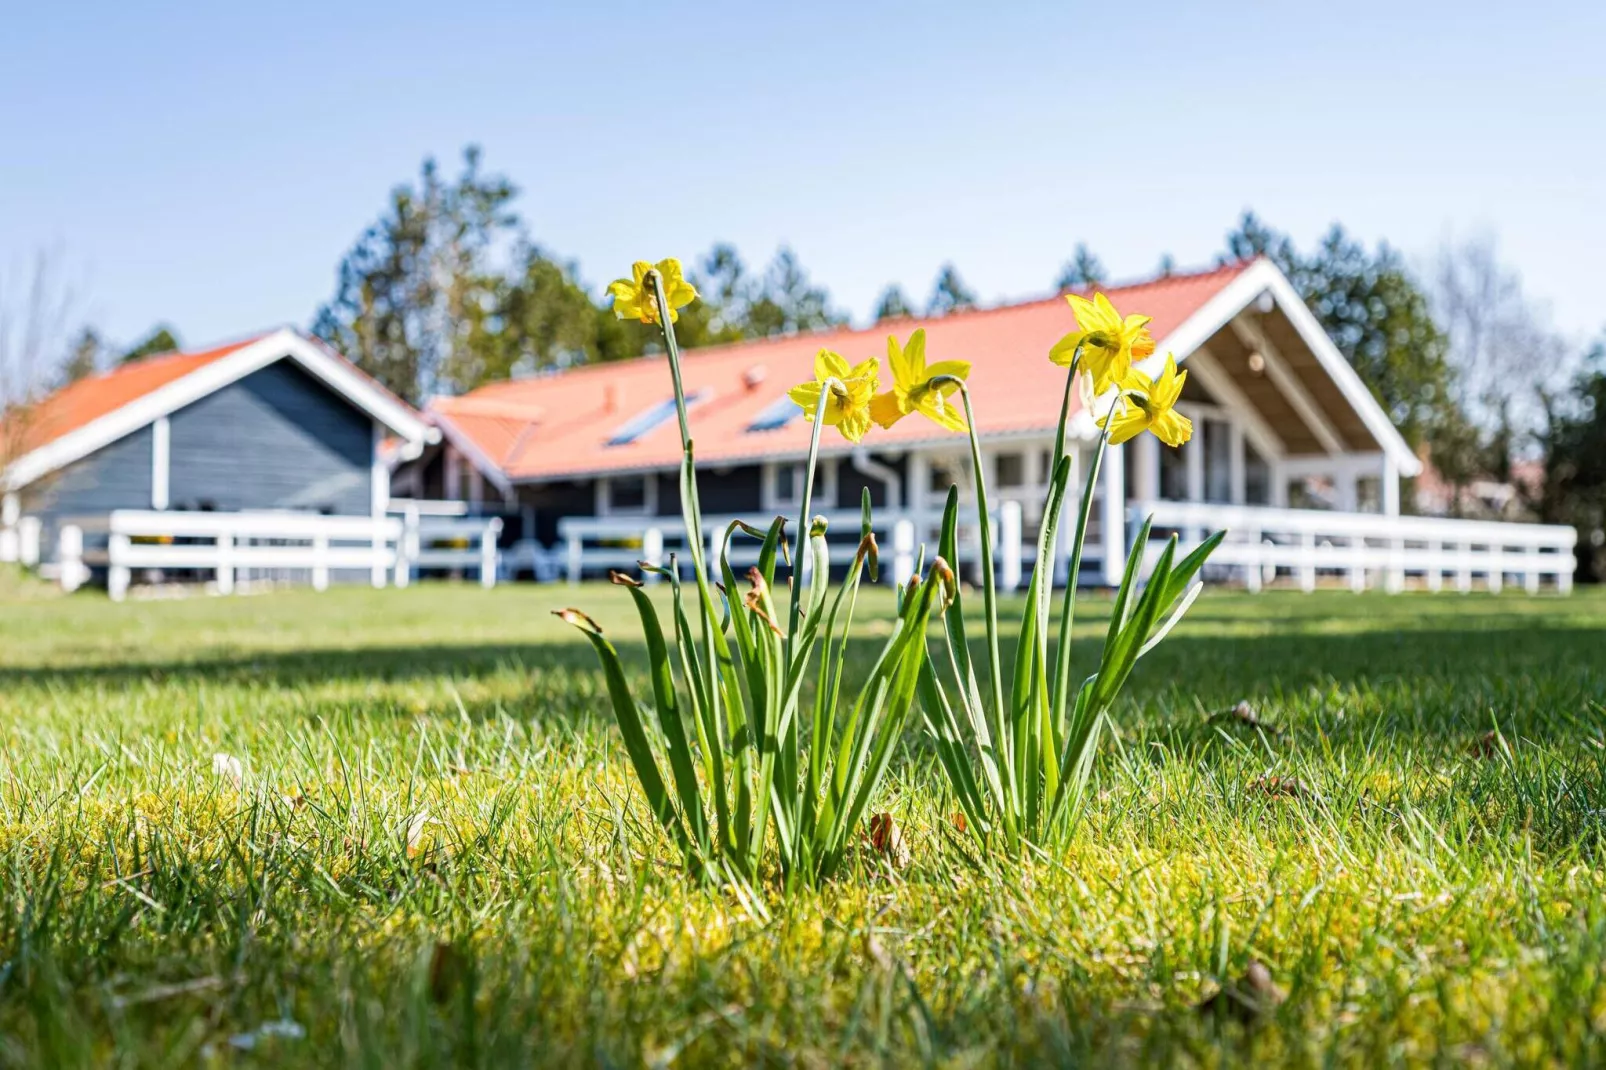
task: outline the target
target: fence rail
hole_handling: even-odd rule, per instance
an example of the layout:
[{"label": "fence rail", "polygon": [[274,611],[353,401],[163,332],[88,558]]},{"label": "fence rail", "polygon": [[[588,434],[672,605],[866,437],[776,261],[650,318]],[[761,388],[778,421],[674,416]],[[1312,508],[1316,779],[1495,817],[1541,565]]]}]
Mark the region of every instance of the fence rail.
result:
[{"label": "fence rail", "polygon": [[88,582],[95,568],[104,568],[109,595],[116,601],[125,597],[137,572],[152,570],[211,573],[218,593],[232,593],[240,583],[267,576],[307,582],[316,590],[327,589],[332,571],[365,571],[376,588],[392,582],[406,587],[421,570],[477,571],[482,586],[494,586],[498,576],[497,540],[503,523],[500,519],[441,516],[359,517],[280,512],[196,513],[118,509],[106,515],[63,519],[58,533],[57,574],[62,587],[70,592]]},{"label": "fence rail", "polygon": [[[1398,592],[1414,577],[1428,590],[1440,591],[1449,577],[1458,591],[1470,591],[1479,578],[1488,590],[1499,592],[1509,576],[1516,576],[1525,590],[1536,593],[1547,579],[1558,592],[1570,591],[1575,566],[1576,530],[1563,526],[1224,505],[1193,502],[1151,501],[1134,503],[1128,508],[1133,540],[1142,516],[1152,515],[1156,538],[1176,530],[1185,548],[1197,543],[1208,531],[1227,530],[1227,538],[1211,558],[1212,567],[1230,567],[1252,592],[1286,574],[1304,590],[1314,590],[1321,575],[1337,577],[1358,592],[1374,585]],[[1159,548],[1153,540],[1145,552],[1152,556]]]}]

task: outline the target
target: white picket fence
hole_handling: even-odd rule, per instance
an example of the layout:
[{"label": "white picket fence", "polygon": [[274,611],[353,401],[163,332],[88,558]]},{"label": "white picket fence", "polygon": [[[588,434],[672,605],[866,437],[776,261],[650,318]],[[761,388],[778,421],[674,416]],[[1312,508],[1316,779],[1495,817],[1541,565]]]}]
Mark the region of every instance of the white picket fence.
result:
[{"label": "white picket fence", "polygon": [[1448,578],[1461,593],[1472,590],[1476,580],[1493,593],[1501,590],[1511,576],[1528,592],[1538,592],[1546,581],[1560,593],[1570,591],[1575,567],[1576,529],[1564,526],[1225,505],[1195,502],[1151,501],[1130,504],[1131,540],[1143,515],[1152,515],[1156,534],[1146,551],[1150,562],[1159,551],[1159,536],[1176,531],[1185,550],[1213,531],[1227,530],[1227,538],[1211,557],[1212,568],[1230,568],[1252,592],[1285,576],[1303,590],[1313,590],[1321,577],[1331,577],[1359,592],[1375,586],[1397,593],[1413,578],[1430,591],[1442,591]]},{"label": "white picket fence", "polygon": [[306,582],[319,591],[328,587],[333,571],[366,572],[373,586],[407,586],[420,570],[477,571],[482,585],[494,587],[498,574],[497,541],[502,525],[501,519],[410,515],[402,517],[355,517],[264,511],[218,513],[118,510],[105,515],[65,519],[59,529],[56,568],[59,584],[69,592],[88,582],[95,568],[104,569],[111,599],[124,599],[137,573],[211,572],[216,591],[225,594],[257,581]]}]

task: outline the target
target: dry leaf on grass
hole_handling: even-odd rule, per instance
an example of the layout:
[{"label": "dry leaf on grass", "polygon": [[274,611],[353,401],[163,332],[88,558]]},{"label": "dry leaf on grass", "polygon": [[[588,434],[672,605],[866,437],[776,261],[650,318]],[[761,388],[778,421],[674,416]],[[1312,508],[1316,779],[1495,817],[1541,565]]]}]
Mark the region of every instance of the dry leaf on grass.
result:
[{"label": "dry leaf on grass", "polygon": [[1281,734],[1282,728],[1263,719],[1248,701],[1244,699],[1228,710],[1220,712],[1210,719],[1214,721],[1226,720],[1275,735]]},{"label": "dry leaf on grass", "polygon": [[1274,1012],[1287,998],[1286,992],[1275,983],[1268,968],[1257,960],[1251,960],[1242,978],[1223,987],[1197,1005],[1199,1012],[1231,1016],[1246,1024],[1252,1023]]},{"label": "dry leaf on grass", "polygon": [[1488,759],[1498,756],[1503,748],[1503,742],[1498,732],[1494,730],[1490,730],[1471,742],[1466,749],[1466,754],[1470,757],[1476,759]]},{"label": "dry leaf on grass", "polygon": [[902,870],[908,867],[912,860],[912,854],[902,830],[890,813],[879,813],[872,816],[869,822],[868,831],[871,844],[876,851],[888,859],[894,869]]},{"label": "dry leaf on grass", "polygon": [[1247,785],[1247,790],[1275,797],[1309,798],[1317,794],[1306,783],[1296,777],[1268,774],[1256,778]]}]

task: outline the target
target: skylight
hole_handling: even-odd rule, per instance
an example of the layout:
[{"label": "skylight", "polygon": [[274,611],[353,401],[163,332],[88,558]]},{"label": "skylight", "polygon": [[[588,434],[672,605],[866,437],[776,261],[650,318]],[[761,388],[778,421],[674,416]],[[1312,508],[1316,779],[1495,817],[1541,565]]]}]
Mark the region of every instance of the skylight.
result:
[{"label": "skylight", "polygon": [[[606,441],[607,446],[620,446],[632,443],[674,416],[676,412],[675,400],[671,397],[640,413],[619,427]],[[688,396],[686,400],[689,407],[705,399],[707,392],[702,390]]]},{"label": "skylight", "polygon": [[802,410],[790,397],[782,396],[759,412],[745,430],[749,432],[778,430],[802,414]]}]

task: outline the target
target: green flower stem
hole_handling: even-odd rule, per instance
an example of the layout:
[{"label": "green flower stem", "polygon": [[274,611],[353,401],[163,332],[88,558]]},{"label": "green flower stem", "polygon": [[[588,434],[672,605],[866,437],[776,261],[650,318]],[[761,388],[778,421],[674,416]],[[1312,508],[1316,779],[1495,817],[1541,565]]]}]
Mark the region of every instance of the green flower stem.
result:
[{"label": "green flower stem", "polygon": [[[805,472],[805,480],[796,530],[796,549],[792,556],[792,569],[789,620],[786,641],[786,664],[790,667],[794,654],[794,639],[800,627],[802,578],[802,562],[806,554],[814,483],[821,434],[829,393],[834,388],[845,389],[845,385],[835,378],[828,378],[822,382],[813,425]],[[824,582],[824,578],[815,577],[813,582]]]},{"label": "green flower stem", "polygon": [[956,384],[963,400],[972,456],[973,476],[979,524],[980,549],[983,577],[983,598],[989,661],[990,687],[996,746],[1001,754],[1005,765],[1005,780],[1012,795],[1017,795],[1019,790],[1015,775],[1012,746],[1004,745],[1003,741],[1009,738],[1005,725],[1003,679],[998,631],[998,620],[993,543],[984,469],[970,395],[965,381],[955,376],[935,376],[927,384],[934,388],[949,383]]},{"label": "green flower stem", "polygon": [[1086,534],[1090,518],[1095,488],[1109,441],[1111,418],[1120,398],[1118,391],[1106,415],[1087,474],[1069,563],[1056,652],[1056,667],[1053,679],[1052,714],[1056,734],[1063,735],[1071,690],[1070,680],[1072,632],[1075,614],[1075,600]]}]

